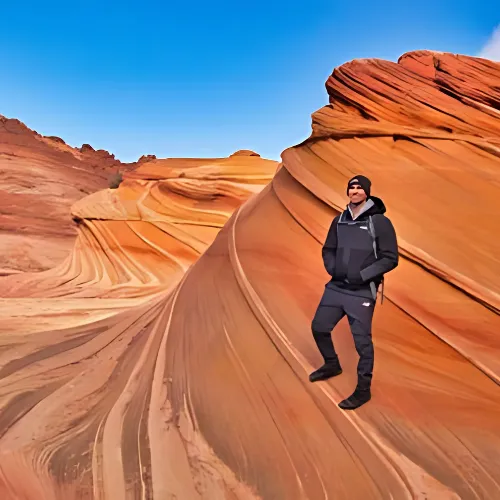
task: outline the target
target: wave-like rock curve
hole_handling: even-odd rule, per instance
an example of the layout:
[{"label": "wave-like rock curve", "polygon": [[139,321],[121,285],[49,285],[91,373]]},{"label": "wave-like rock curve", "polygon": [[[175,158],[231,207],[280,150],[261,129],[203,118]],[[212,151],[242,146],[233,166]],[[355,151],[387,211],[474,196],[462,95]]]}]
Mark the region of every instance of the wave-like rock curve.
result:
[{"label": "wave-like rock curve", "polygon": [[70,253],[77,233],[69,215],[70,206],[78,200],[99,189],[106,188],[114,172],[130,170],[135,165],[122,163],[105,150],[95,150],[89,145],[84,145],[80,148],[73,148],[57,137],[45,137],[30,129],[18,120],[0,116],[0,277],[22,271],[38,271],[51,268],[60,263]]},{"label": "wave-like rock curve", "polygon": [[[498,239],[495,231],[500,175],[498,95],[500,65],[481,59],[427,52],[405,54],[398,63],[375,60],[354,61],[336,69],[326,84],[331,104],[314,114],[311,138],[283,153],[283,161],[270,184],[234,211],[203,255],[189,267],[175,288],[114,316],[73,328],[40,332],[31,346],[27,339],[4,336],[12,345],[0,353],[0,494],[61,498],[341,498],[345,499],[426,498],[496,499],[500,491],[500,344]],[[310,384],[306,376],[320,361],[309,326],[327,278],[320,250],[332,218],[345,206],[346,180],[360,171],[373,180],[373,192],[384,199],[399,236],[401,265],[388,276],[384,304],[377,306],[374,325],[375,367],[372,401],[355,412],[343,413],[336,404],[355,386],[357,357],[347,323],[341,323],[333,335],[345,374],[325,383]],[[149,162],[147,179],[155,179],[155,170]],[[99,214],[99,199],[90,213]]]},{"label": "wave-like rock curve", "polygon": [[[6,328],[34,332],[51,325],[69,326],[112,315],[116,312],[143,302],[174,287],[188,269],[212,242],[235,209],[270,182],[278,164],[271,160],[262,159],[255,154],[247,157],[237,156],[218,159],[178,159],[156,160],[142,164],[126,175],[119,188],[102,190],[88,196],[72,205],[71,213],[78,226],[78,236],[72,252],[59,266],[43,272],[15,274],[0,280],[0,315]],[[26,318],[34,318],[38,320],[30,329],[26,325]]]}]

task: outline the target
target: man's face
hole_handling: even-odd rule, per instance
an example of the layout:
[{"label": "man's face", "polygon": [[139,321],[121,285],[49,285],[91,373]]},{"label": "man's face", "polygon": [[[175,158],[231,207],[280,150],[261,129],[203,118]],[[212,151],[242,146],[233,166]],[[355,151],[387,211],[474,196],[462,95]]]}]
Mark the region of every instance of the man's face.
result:
[{"label": "man's face", "polygon": [[365,192],[358,183],[354,183],[349,186],[348,194],[349,198],[352,203],[357,204],[364,202],[367,198],[367,196]]}]

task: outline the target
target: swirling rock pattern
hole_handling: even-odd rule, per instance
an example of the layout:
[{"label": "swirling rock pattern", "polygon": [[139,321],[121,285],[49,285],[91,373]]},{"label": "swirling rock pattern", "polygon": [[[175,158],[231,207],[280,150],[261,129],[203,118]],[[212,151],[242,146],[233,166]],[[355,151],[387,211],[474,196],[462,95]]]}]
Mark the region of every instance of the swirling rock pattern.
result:
[{"label": "swirling rock pattern", "polygon": [[[146,498],[384,499],[388,498],[491,499],[500,495],[500,393],[499,240],[496,236],[500,184],[499,112],[500,65],[482,59],[427,52],[407,53],[396,63],[377,60],[353,61],[335,70],[326,85],[331,103],[314,114],[311,138],[285,151],[273,181],[235,211],[200,258],[189,267],[175,287],[112,316],[72,328],[42,331],[32,336],[3,334],[0,355],[0,492],[3,498]],[[354,389],[357,358],[347,323],[341,322],[334,336],[345,374],[325,383],[309,384],[307,374],[321,362],[310,332],[310,323],[327,278],[321,259],[321,246],[332,218],[345,206],[346,180],[360,171],[373,179],[373,192],[383,198],[398,232],[402,263],[387,279],[385,302],[377,306],[374,325],[375,357],[374,399],[354,413],[341,412],[336,403]],[[101,212],[101,200],[75,210],[84,221]],[[146,163],[147,179],[156,180],[156,166]],[[211,167],[192,175],[212,176]]]},{"label": "swirling rock pattern", "polygon": [[110,176],[118,170],[130,170],[134,164],[123,164],[106,151],[93,149],[90,145],[84,145],[80,148],[73,148],[57,137],[45,137],[30,129],[18,120],[6,118],[0,115],[0,276],[13,274],[17,271],[37,271],[51,268],[60,263],[70,253],[77,233],[69,215],[70,207],[74,202],[99,189],[107,187]]},{"label": "swirling rock pattern", "polygon": [[[277,162],[260,158],[254,153],[218,159],[181,159],[155,160],[143,163],[127,175],[118,189],[101,190],[75,203],[70,211],[79,228],[76,243],[71,254],[57,267],[44,272],[15,274],[0,281],[0,316],[10,329],[34,332],[51,325],[70,326],[109,316],[150,299],[156,294],[165,292],[176,285],[189,267],[212,242],[235,209],[270,182],[276,170]],[[37,322],[27,326],[25,319],[37,317]]]}]

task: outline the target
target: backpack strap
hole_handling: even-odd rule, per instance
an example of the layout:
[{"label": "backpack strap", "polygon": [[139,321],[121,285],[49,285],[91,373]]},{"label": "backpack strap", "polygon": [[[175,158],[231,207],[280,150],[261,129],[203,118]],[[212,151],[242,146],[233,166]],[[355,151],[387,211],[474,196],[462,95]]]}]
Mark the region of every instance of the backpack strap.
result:
[{"label": "backpack strap", "polygon": [[372,238],[372,243],[374,251],[375,257],[378,258],[377,250],[376,245],[376,237],[375,228],[373,222],[371,214],[369,217],[369,231]]},{"label": "backpack strap", "polygon": [[[378,259],[378,255],[376,241],[376,236],[375,227],[373,223],[372,217],[370,214],[369,219],[369,231],[372,238],[372,243],[375,256],[376,259]],[[384,277],[382,277],[381,283],[382,287],[381,296],[381,304],[383,303],[384,295]],[[370,286],[372,288],[372,292],[374,291],[375,287],[374,283],[372,282],[371,281]],[[374,298],[376,301],[376,290],[374,294]]]}]

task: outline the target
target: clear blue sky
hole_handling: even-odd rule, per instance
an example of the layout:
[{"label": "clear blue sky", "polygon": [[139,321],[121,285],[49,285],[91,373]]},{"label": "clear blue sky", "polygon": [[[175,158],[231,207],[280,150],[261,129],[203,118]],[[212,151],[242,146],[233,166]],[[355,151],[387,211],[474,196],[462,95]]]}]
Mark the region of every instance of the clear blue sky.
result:
[{"label": "clear blue sky", "polygon": [[225,156],[239,149],[253,149],[265,157],[279,159],[282,150],[303,140],[310,134],[310,114],[328,102],[324,82],[335,66],[357,57],[378,57],[393,60],[408,50],[429,49],[477,55],[500,22],[499,1],[423,0],[416,2],[333,1],[253,0],[244,2],[211,0],[180,2],[142,0],[114,2],[87,0],[32,2],[3,1],[0,10],[0,114],[17,118],[44,135],[57,135],[73,146],[89,143],[96,148],[107,149],[123,161],[133,161],[143,154],[155,154],[159,157],[202,157]]}]

